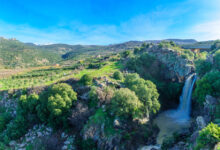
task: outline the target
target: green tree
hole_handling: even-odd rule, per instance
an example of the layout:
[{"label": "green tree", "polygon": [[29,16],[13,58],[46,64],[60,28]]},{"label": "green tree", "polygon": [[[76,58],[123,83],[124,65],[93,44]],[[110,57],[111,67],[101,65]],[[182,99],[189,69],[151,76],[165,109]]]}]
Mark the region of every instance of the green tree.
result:
[{"label": "green tree", "polygon": [[67,123],[66,121],[69,114],[69,111],[72,106],[73,102],[77,100],[77,93],[73,91],[72,87],[69,85],[65,83],[59,83],[61,84],[56,84],[49,88],[48,93],[44,93],[41,97],[42,97],[40,105],[39,104],[37,108],[38,112],[38,117],[43,121],[48,121],[51,125],[56,126],[62,125],[66,127]]},{"label": "green tree", "polygon": [[140,52],[140,48],[136,47],[134,49],[134,54],[136,54]]},{"label": "green tree", "polygon": [[113,75],[113,78],[117,80],[122,80],[123,78],[123,74],[119,71],[115,71]]},{"label": "green tree", "polygon": [[125,85],[130,89],[135,92],[138,97],[142,103],[143,103],[150,113],[156,113],[160,108],[160,104],[158,100],[159,96],[159,94],[158,92],[155,84],[149,80],[145,80],[141,78],[140,78],[138,74],[128,74],[125,78]]},{"label": "green tree", "polygon": [[211,46],[211,50],[215,50],[220,49],[220,40],[216,40]]},{"label": "green tree", "polygon": [[140,113],[144,113],[140,110],[143,108],[143,104],[139,101],[138,97],[136,96],[134,92],[126,88],[121,88],[115,92],[113,97],[111,101],[111,110],[115,115],[127,118],[131,117],[133,118],[140,117],[138,116],[142,114]]},{"label": "green tree", "polygon": [[19,103],[18,110],[21,111],[26,114],[29,113],[36,113],[36,108],[39,103],[39,96],[36,94],[34,93],[28,96],[26,95],[21,95],[20,100],[19,98]]},{"label": "green tree", "polygon": [[131,55],[131,51],[129,50],[127,50],[123,52],[122,55],[125,59],[126,58]]},{"label": "green tree", "polygon": [[82,76],[80,80],[82,84],[83,83],[85,85],[91,85],[93,80],[93,77],[87,74],[86,74]]},{"label": "green tree", "polygon": [[209,73],[212,68],[212,64],[211,63],[206,61],[207,60],[198,60],[195,62],[196,68],[196,72],[197,72],[199,76],[202,76],[205,75],[208,71]]},{"label": "green tree", "polygon": [[220,96],[220,72],[218,71],[213,71],[211,72],[210,72],[205,75],[199,80],[197,81],[196,88],[194,92],[194,96],[196,97],[198,102],[202,105],[205,99],[205,97],[208,93],[208,95],[216,96]]},{"label": "green tree", "polygon": [[219,50],[215,52],[214,57],[214,64],[215,68],[219,70],[220,72],[220,50]]},{"label": "green tree", "polygon": [[196,150],[199,150],[203,148],[213,148],[213,147],[216,143],[220,142],[220,127],[218,125],[211,123],[210,124],[199,132],[199,136],[197,140],[197,143]]}]

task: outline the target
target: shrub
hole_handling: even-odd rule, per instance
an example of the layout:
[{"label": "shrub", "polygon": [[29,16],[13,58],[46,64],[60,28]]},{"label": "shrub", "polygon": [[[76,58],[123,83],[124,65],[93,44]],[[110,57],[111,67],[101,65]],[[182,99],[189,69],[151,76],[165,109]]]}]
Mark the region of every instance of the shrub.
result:
[{"label": "shrub", "polygon": [[161,147],[162,150],[167,150],[171,148],[175,143],[174,137],[168,137],[164,139],[162,144]]},{"label": "shrub", "polygon": [[95,142],[91,139],[86,139],[88,140],[83,140],[81,144],[82,148],[82,150],[97,150],[97,146]]},{"label": "shrub", "polygon": [[19,138],[25,134],[28,128],[28,124],[27,120],[23,116],[18,114],[14,120],[12,120],[8,125],[7,123],[7,128],[4,132],[3,135],[4,136],[0,138],[2,139],[3,138],[6,143],[10,141],[10,140],[14,140]]},{"label": "shrub", "polygon": [[39,103],[39,97],[38,95],[34,93],[35,94],[28,95],[30,96],[25,95],[21,95],[20,99],[19,100],[18,107],[19,111],[25,113],[23,114],[32,113],[36,113],[36,107]]},{"label": "shrub", "polygon": [[87,85],[91,85],[92,84],[92,80],[93,80],[92,76],[91,76],[87,74],[86,74],[82,76],[80,80],[82,84]]},{"label": "shrub", "polygon": [[214,57],[214,65],[216,69],[220,70],[220,50],[219,50],[215,52]]},{"label": "shrub", "polygon": [[197,98],[198,103],[203,104],[204,100],[205,100],[205,96],[208,94],[209,95],[216,96],[220,96],[220,72],[218,71],[213,71],[206,74],[206,75],[199,80],[197,82],[196,88],[194,92],[194,96]]},{"label": "shrub", "polygon": [[123,52],[122,55],[125,59],[126,58],[131,55],[131,51],[129,50],[127,50]]},{"label": "shrub", "polygon": [[92,87],[89,93],[89,107],[91,108],[92,107],[96,107],[98,103],[98,95],[95,87]]},{"label": "shrub", "polygon": [[138,74],[128,74],[125,78],[125,84],[130,90],[134,91],[140,100],[145,106],[148,110],[148,111],[152,113],[156,113],[160,108],[160,104],[158,100],[159,96],[159,94],[154,83],[149,80],[145,80],[141,78],[140,78]]},{"label": "shrub", "polygon": [[123,78],[123,74],[119,71],[115,71],[113,75],[113,78],[117,80],[122,80]]},{"label": "shrub", "polygon": [[211,46],[211,50],[215,50],[220,48],[220,40],[216,40]]},{"label": "shrub", "polygon": [[1,114],[0,115],[0,133],[4,130],[6,129],[6,125],[9,123],[12,118],[10,114],[6,112],[5,112]]},{"label": "shrub", "polygon": [[[72,87],[67,84],[63,83],[59,83],[61,84],[56,84],[51,87],[48,92],[47,106],[45,107],[48,109],[49,115],[47,116],[48,118],[48,122],[53,125],[62,125],[60,124],[66,125],[66,120],[73,101],[77,100],[77,96],[76,92],[73,91]],[[44,107],[43,109],[45,109]]]},{"label": "shrub", "polygon": [[140,52],[140,48],[136,47],[134,49],[134,54],[136,54]]},{"label": "shrub", "polygon": [[208,71],[209,73],[212,68],[212,64],[211,63],[206,61],[207,60],[198,60],[195,62],[196,68],[196,72],[197,72],[199,76],[202,76],[205,75]]},{"label": "shrub", "polygon": [[134,92],[126,88],[122,88],[118,90],[117,90],[114,95],[111,101],[111,111],[118,116],[124,117],[127,118],[131,117],[134,118],[139,116],[143,105],[139,100],[137,96],[136,96]]},{"label": "shrub", "polygon": [[213,148],[213,147],[216,143],[220,142],[220,127],[218,125],[211,123],[207,126],[207,127],[203,129],[199,132],[199,136],[197,140],[196,150],[198,150],[206,147]]}]

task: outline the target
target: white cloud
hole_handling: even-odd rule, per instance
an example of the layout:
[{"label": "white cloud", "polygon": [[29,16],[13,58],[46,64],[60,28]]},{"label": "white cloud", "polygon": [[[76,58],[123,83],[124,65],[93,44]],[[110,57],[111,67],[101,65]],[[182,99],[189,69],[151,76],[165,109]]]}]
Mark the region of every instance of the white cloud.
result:
[{"label": "white cloud", "polygon": [[[155,17],[152,20],[152,16],[146,15],[141,15],[131,19],[126,22],[123,22],[119,25],[92,25],[90,26],[79,23],[73,23],[65,25],[65,24],[61,25],[58,27],[51,27],[47,29],[39,29],[31,27],[27,25],[14,25],[0,21],[0,36],[3,36],[7,38],[11,38],[14,37],[24,42],[32,42],[41,44],[50,43],[58,43],[81,44],[109,44],[122,42],[130,40],[136,40],[155,39],[162,38],[167,28],[171,23],[170,21],[157,21]],[[68,25],[68,29],[64,28]]]},{"label": "white cloud", "polygon": [[190,29],[190,31],[193,37],[195,37],[199,40],[213,40],[220,39],[220,21],[219,19],[214,21],[209,21],[198,24],[197,24]]}]

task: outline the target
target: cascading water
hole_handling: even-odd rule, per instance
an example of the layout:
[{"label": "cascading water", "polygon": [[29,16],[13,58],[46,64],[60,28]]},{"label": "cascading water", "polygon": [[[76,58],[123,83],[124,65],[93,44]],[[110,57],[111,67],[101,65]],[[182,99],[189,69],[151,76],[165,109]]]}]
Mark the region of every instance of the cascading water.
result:
[{"label": "cascading water", "polygon": [[196,74],[191,74],[186,80],[183,88],[182,93],[180,97],[180,103],[177,109],[175,110],[169,110],[158,115],[154,122],[155,122],[160,129],[160,132],[158,136],[157,141],[158,144],[162,144],[162,142],[164,138],[172,135],[173,133],[178,131],[189,126],[191,102],[191,97],[193,89],[194,84],[196,80]]},{"label": "cascading water", "polygon": [[191,103],[191,97],[193,89],[194,84],[196,80],[196,74],[191,74],[187,79],[185,82],[182,93],[180,97],[180,103],[177,110],[173,111],[170,112],[172,112],[171,117],[177,118],[175,119],[178,121],[188,121],[190,117]]}]

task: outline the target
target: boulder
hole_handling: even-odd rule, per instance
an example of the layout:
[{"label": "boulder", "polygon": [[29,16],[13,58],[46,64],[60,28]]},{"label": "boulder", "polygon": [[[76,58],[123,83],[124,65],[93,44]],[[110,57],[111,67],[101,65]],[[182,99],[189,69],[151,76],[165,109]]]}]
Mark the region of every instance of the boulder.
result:
[{"label": "boulder", "polygon": [[212,114],[214,114],[216,110],[216,106],[219,105],[220,100],[217,99],[209,95],[206,95],[205,102],[204,101],[204,106],[203,115],[206,122],[207,123],[214,119],[214,115]]},{"label": "boulder", "polygon": [[160,146],[158,145],[148,145],[150,146],[144,146],[137,149],[139,150],[160,150]]},{"label": "boulder", "polygon": [[198,129],[200,130],[206,127],[206,124],[204,118],[202,116],[198,116],[196,119]]},{"label": "boulder", "polygon": [[117,119],[115,119],[114,122],[114,124],[113,124],[115,128],[121,127],[119,126],[121,125],[119,120]]},{"label": "boulder", "polygon": [[10,141],[9,146],[13,147],[14,146],[16,145],[16,141]]}]

